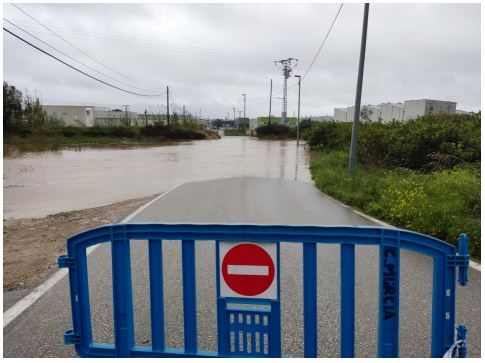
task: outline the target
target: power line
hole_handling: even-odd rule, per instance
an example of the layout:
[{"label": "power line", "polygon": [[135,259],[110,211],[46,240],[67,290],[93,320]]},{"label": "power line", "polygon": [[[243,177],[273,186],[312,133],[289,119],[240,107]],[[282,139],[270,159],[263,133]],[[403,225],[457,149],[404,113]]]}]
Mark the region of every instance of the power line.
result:
[{"label": "power line", "polygon": [[18,35],[10,31],[4,27],[3,30],[15,37],[34,48],[56,60],[72,69],[73,69],[82,74],[88,77],[111,87],[127,93],[139,96],[148,97],[158,97],[164,94],[141,94],[124,89],[111,84],[93,76],[67,63],[46,51],[38,47],[24,39]]},{"label": "power line", "polygon": [[76,62],[93,71],[110,79],[125,85],[129,87],[144,91],[151,91],[153,90],[144,89],[133,86],[120,80],[114,78],[104,73],[99,71],[92,67],[81,62],[51,45],[22,28],[5,18],[4,19],[4,20],[13,26],[17,28],[23,32],[29,35],[33,38],[44,44],[52,49],[53,49],[66,57]]},{"label": "power line", "polygon": [[[243,62],[267,63],[267,58],[263,59],[262,56],[256,56],[232,54],[235,51],[214,50],[206,48],[173,45],[176,43],[171,43],[151,41],[146,40],[136,41],[112,38],[100,38],[94,35],[94,39],[99,42],[103,42],[120,46],[126,45],[155,50],[160,51],[173,51],[200,56],[217,57],[220,61],[225,60]],[[85,36],[78,34],[68,34],[78,39],[93,39],[93,36]],[[170,44],[165,46],[163,43]],[[36,28],[35,32],[39,32]]]},{"label": "power line", "polygon": [[[105,39],[122,40],[138,43],[148,43],[157,44],[168,47],[182,50],[185,49],[190,49],[198,51],[216,52],[229,54],[230,53],[237,57],[253,57],[266,59],[271,55],[267,54],[262,54],[246,52],[235,50],[222,49],[203,47],[185,44],[181,43],[169,42],[158,40],[152,40],[122,35],[82,30],[51,26],[51,28],[59,29],[58,32],[70,35],[77,33],[89,35],[93,37],[104,37]],[[33,23],[25,22],[30,27]]]},{"label": "power line", "polygon": [[57,37],[70,45],[81,53],[102,66],[114,73],[115,73],[130,81],[140,84],[146,87],[146,85],[144,85],[118,72],[94,58],[90,55],[75,45],[59,35],[55,32],[28,13],[13,3],[9,4],[11,5],[27,16],[46,29],[51,33]]},{"label": "power line", "polygon": [[312,67],[316,60],[332,29],[335,23],[344,4],[342,3],[340,6],[338,11],[328,31],[319,48],[313,60],[302,78],[305,78],[308,73]]}]

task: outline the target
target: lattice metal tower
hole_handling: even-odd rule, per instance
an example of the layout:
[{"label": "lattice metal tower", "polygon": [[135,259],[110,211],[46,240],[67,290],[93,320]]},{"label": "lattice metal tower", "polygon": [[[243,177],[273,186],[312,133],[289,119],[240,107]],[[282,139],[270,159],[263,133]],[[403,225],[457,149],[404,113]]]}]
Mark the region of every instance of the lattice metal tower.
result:
[{"label": "lattice metal tower", "polygon": [[281,67],[284,78],[283,89],[282,115],[281,120],[282,125],[287,123],[287,80],[291,75],[292,70],[297,66],[298,59],[294,58],[289,58],[287,59],[283,59],[278,61],[274,61],[276,66]]}]

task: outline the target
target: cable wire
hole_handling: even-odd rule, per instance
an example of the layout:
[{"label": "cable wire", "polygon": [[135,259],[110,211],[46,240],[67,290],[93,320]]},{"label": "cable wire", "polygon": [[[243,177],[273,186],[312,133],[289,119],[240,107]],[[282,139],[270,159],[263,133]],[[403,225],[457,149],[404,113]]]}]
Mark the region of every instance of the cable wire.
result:
[{"label": "cable wire", "polygon": [[342,3],[339,8],[337,13],[334,18],[334,19],[331,25],[316,54],[307,70],[302,78],[304,79],[305,78],[315,62],[327,39],[337,19],[344,4]]},{"label": "cable wire", "polygon": [[15,37],[34,48],[43,53],[65,65],[74,70],[88,77],[106,85],[124,92],[135,95],[139,96],[148,97],[158,97],[164,94],[142,94],[130,91],[116,86],[104,81],[89,74],[67,63],[46,51],[38,47],[24,39],[18,35],[14,33],[3,27],[3,30]]},{"label": "cable wire", "polygon": [[58,52],[68,58],[99,74],[112,80],[125,85],[132,88],[144,91],[148,91],[151,92],[152,90],[145,89],[139,88],[112,77],[104,73],[99,71],[92,67],[74,58],[58,49],[39,38],[5,18],[3,18],[4,20],[13,26],[32,37],[33,38]]},{"label": "cable wire", "polygon": [[112,72],[117,74],[128,80],[132,81],[132,82],[140,84],[146,87],[147,86],[120,73],[106,65],[102,63],[69,41],[62,37],[45,25],[28,13],[12,2],[10,5],[11,5],[24,14],[46,29],[51,33],[57,37],[70,45],[84,55]]}]

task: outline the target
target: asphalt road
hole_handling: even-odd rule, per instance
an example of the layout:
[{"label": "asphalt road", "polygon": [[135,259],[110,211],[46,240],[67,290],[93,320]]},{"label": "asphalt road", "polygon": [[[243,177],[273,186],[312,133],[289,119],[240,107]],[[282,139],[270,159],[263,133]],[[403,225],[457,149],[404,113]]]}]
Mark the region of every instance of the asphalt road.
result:
[{"label": "asphalt road", "polygon": [[[132,222],[249,223],[330,225],[374,225],[372,221],[360,216],[330,199],[307,183],[278,179],[254,178],[234,178],[183,184],[133,217]],[[39,300],[4,329],[4,357],[75,357],[73,346],[63,346],[63,332],[72,327],[67,278],[63,278]],[[430,356],[432,261],[428,257],[405,251],[401,254],[401,290],[400,355],[404,357],[421,357]],[[376,357],[377,341],[378,247],[356,247],[356,357]],[[339,247],[331,245],[320,245],[318,249],[318,329],[319,357],[339,357]],[[302,285],[302,259],[301,246],[281,244],[282,347],[284,356],[303,356]],[[196,244],[198,327],[199,349],[216,350],[215,277],[215,254],[214,241],[204,241]],[[113,342],[111,275],[111,259],[109,246],[101,246],[89,256],[89,277],[94,339],[99,342]],[[180,241],[164,241],[163,259],[167,347],[183,347],[183,328],[181,278],[180,264],[181,258]],[[132,241],[132,268],[136,342],[140,345],[150,345],[150,319],[148,291],[147,241]],[[480,272],[470,269],[468,287],[457,287],[456,322],[467,324],[469,356],[480,358]]]}]

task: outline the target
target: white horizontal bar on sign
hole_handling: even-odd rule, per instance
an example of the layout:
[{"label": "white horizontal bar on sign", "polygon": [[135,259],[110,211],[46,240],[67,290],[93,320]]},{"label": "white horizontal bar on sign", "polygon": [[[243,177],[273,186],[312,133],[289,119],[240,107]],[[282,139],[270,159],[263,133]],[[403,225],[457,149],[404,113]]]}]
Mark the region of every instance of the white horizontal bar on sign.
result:
[{"label": "white horizontal bar on sign", "polygon": [[265,276],[269,275],[269,268],[268,266],[254,265],[229,265],[227,266],[228,274],[241,275],[254,275]]}]

